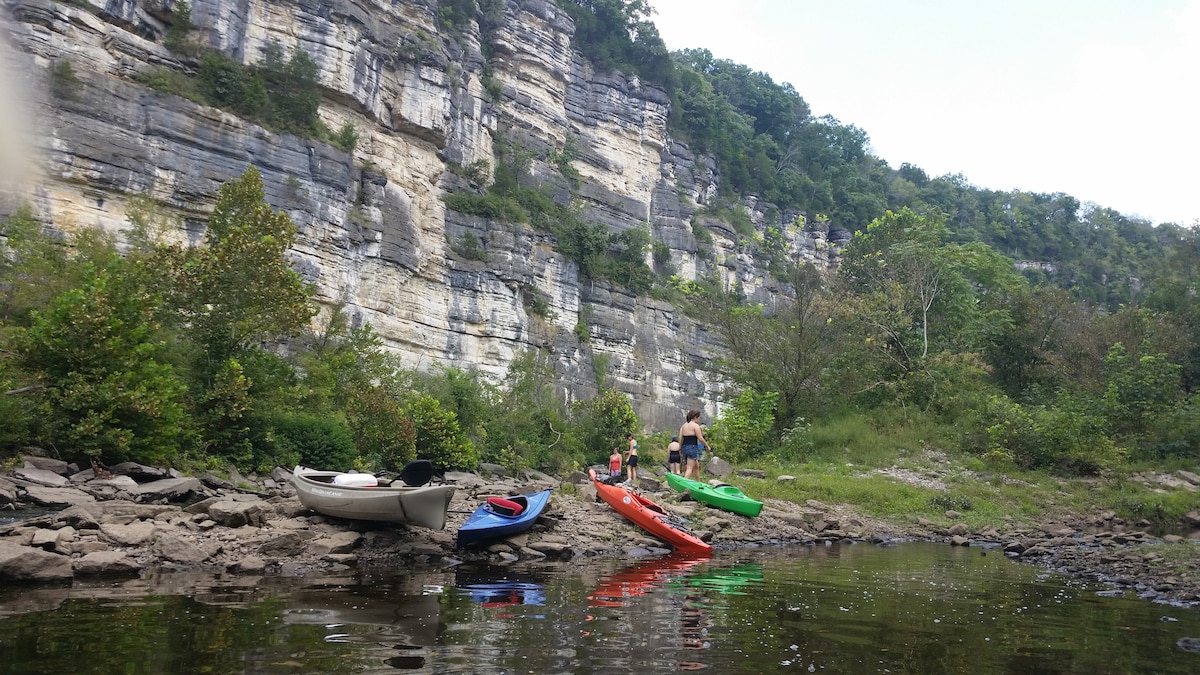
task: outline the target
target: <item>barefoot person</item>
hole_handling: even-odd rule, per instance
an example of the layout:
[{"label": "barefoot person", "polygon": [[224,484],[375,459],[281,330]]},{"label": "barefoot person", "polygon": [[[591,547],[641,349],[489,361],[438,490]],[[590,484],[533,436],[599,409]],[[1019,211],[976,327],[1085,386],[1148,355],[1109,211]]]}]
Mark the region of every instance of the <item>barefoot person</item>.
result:
[{"label": "barefoot person", "polygon": [[627,433],[626,438],[628,445],[626,460],[628,474],[627,479],[630,485],[637,486],[637,467],[639,462],[638,457],[638,444],[632,433]]},{"label": "barefoot person", "polygon": [[678,436],[672,436],[671,441],[668,446],[668,456],[669,472],[676,474],[680,474],[681,470],[681,447],[678,441]]},{"label": "barefoot person", "polygon": [[681,440],[681,453],[685,462],[684,477],[696,480],[700,480],[700,473],[699,460],[701,456],[701,443],[707,445],[702,428],[698,421],[701,414],[699,410],[691,410],[687,413],[685,422],[681,427],[678,435]]}]

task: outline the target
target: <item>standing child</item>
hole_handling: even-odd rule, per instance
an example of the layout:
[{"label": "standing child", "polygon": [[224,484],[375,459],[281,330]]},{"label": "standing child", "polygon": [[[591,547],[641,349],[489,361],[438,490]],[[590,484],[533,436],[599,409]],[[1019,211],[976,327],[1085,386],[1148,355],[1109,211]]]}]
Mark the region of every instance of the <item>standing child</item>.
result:
[{"label": "standing child", "polygon": [[676,474],[681,474],[681,447],[677,436],[672,436],[671,441],[668,446],[668,456],[669,472]]},{"label": "standing child", "polygon": [[612,454],[609,459],[609,478],[607,482],[611,483],[618,482],[621,474],[622,457],[618,448],[613,448]]},{"label": "standing child", "polygon": [[637,476],[638,456],[637,441],[631,433],[627,433],[626,438],[628,443],[628,447],[626,460],[628,469],[628,481],[631,485],[636,486]]}]

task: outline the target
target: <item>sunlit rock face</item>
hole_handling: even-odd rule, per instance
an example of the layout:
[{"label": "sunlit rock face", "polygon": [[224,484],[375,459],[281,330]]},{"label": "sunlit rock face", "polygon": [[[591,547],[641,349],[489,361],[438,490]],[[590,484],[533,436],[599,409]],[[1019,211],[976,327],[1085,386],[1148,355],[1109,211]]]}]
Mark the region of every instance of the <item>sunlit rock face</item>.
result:
[{"label": "sunlit rock face", "polygon": [[[360,138],[352,154],[321,140],[276,133],[236,116],[141,84],[161,72],[195,73],[199,61],[177,56],[162,45],[175,0],[92,0],[70,4],[41,0],[0,0],[4,46],[5,140],[0,216],[27,202],[38,217],[65,231],[94,225],[118,233],[127,228],[130,200],[150,197],[170,219],[172,236],[198,242],[219,185],[255,165],[263,175],[270,204],[290,215],[300,229],[293,260],[327,306],[342,302],[356,322],[369,322],[406,365],[423,369],[441,365],[478,369],[503,380],[514,357],[534,348],[546,352],[559,376],[551,385],[569,400],[590,397],[601,382],[628,394],[648,432],[676,427],[689,407],[718,413],[723,384],[709,366],[722,349],[716,334],[670,305],[605,282],[582,280],[575,265],[556,253],[554,237],[525,225],[493,222],[447,210],[442,198],[448,192],[483,189],[466,178],[462,167],[495,165],[498,140],[532,152],[527,179],[562,203],[575,200],[587,218],[615,231],[641,226],[670,249],[670,268],[684,280],[712,274],[728,286],[738,283],[749,298],[766,302],[778,291],[731,226],[698,213],[715,197],[720,179],[717,165],[671,138],[666,122],[671,108],[664,92],[622,73],[598,71],[570,47],[574,24],[551,0],[510,0],[481,27],[475,19],[456,27],[439,23],[437,0],[193,0],[191,40],[248,64],[260,64],[274,44],[286,55],[301,48],[317,63],[323,98],[319,115],[331,131],[351,123]],[[830,267],[846,233],[796,225],[796,217],[750,198],[745,203],[757,228],[783,227],[788,255]],[[569,145],[577,151],[577,179],[567,179],[548,158]],[[463,256],[451,248],[473,235],[485,255]],[[697,244],[694,227],[708,232],[712,243]]]}]

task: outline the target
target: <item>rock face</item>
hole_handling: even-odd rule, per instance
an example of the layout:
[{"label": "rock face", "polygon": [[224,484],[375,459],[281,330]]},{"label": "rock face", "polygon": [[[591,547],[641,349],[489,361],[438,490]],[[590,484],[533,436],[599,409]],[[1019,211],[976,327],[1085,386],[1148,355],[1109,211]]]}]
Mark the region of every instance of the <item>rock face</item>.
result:
[{"label": "rock face", "polygon": [[[663,92],[621,73],[599,72],[570,47],[574,24],[551,0],[507,0],[483,30],[475,20],[454,28],[439,24],[436,0],[329,0],[297,3],[280,0],[192,0],[192,40],[248,64],[260,63],[269,45],[306,51],[317,63],[323,95],[319,116],[331,130],[352,123],[361,137],[352,155],[319,140],[275,133],[225,112],[139,84],[155,72],[194,73],[198,62],[175,56],[161,44],[174,2],[0,0],[0,18],[9,40],[0,40],[6,106],[0,218],[26,202],[40,219],[66,230],[93,225],[118,233],[127,228],[131,199],[148,196],[172,215],[178,239],[198,242],[219,185],[254,164],[263,175],[271,205],[288,213],[300,228],[293,260],[326,305],[345,300],[354,323],[369,322],[408,366],[427,368],[436,364],[479,369],[502,378],[516,355],[535,347],[551,354],[565,397],[586,397],[595,391],[596,369],[607,366],[607,381],[629,395],[647,428],[673,427],[683,409],[698,407],[717,413],[721,382],[707,368],[720,346],[712,334],[665,303],[580,278],[576,266],[555,252],[553,238],[528,226],[493,222],[447,210],[441,198],[449,192],[483,188],[462,177],[461,167],[494,165],[497,139],[535,152],[528,178],[561,202],[576,200],[588,218],[614,231],[643,226],[670,250],[670,266],[685,280],[709,275],[742,287],[751,298],[766,299],[777,291],[730,226],[697,213],[715,196],[720,177],[715,164],[672,139],[667,127],[669,101]],[[790,255],[829,267],[849,233],[820,224],[809,229],[790,225],[796,217],[750,199],[745,203],[757,227],[782,226]],[[548,159],[570,143],[578,150],[577,180],[567,180]],[[468,232],[482,244],[487,261],[465,259],[451,249]],[[712,244],[698,244],[692,227],[708,230]]]}]

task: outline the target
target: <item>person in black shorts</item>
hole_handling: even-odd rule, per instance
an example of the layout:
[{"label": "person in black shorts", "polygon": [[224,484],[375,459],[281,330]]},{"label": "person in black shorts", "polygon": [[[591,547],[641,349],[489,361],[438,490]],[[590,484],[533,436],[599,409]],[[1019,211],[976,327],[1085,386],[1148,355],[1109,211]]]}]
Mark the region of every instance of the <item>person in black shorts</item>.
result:
[{"label": "person in black shorts", "polygon": [[638,459],[638,453],[637,442],[631,433],[627,433],[626,438],[628,442],[628,454],[626,458],[627,472],[628,472],[627,479],[630,484],[636,487]]},{"label": "person in black shorts", "polygon": [[670,444],[668,446],[668,457],[669,471],[678,475],[681,471],[682,458],[681,451],[681,447],[678,441],[678,436],[672,436]]}]

